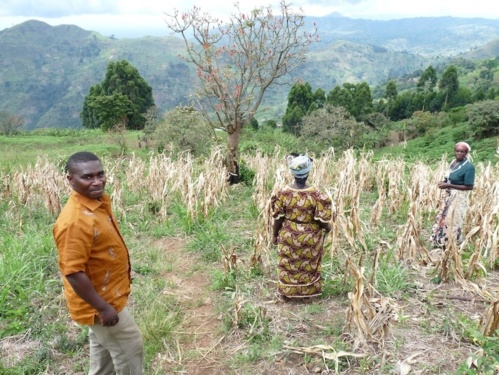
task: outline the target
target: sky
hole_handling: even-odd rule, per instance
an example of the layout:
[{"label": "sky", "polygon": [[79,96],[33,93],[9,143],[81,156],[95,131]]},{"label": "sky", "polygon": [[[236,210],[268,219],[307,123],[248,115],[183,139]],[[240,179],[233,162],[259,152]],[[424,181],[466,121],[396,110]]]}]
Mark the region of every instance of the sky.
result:
[{"label": "sky", "polygon": [[[113,35],[117,38],[136,38],[146,36],[167,36],[171,34],[165,23],[166,14],[172,14],[176,8],[181,12],[190,10],[194,6],[200,7],[202,11],[223,19],[228,17],[234,10],[235,1],[225,0],[179,0],[175,1],[141,0],[0,0],[0,31],[33,18],[55,26],[64,24],[75,25],[87,30],[96,31],[105,36]],[[499,9],[494,0],[287,0],[294,10],[302,10],[304,15],[320,17],[336,12],[346,17],[380,20],[420,17],[435,17],[446,16],[470,18],[474,17],[499,20]],[[239,2],[241,11],[247,12],[256,7],[272,5],[278,11],[279,0],[243,0]]]}]

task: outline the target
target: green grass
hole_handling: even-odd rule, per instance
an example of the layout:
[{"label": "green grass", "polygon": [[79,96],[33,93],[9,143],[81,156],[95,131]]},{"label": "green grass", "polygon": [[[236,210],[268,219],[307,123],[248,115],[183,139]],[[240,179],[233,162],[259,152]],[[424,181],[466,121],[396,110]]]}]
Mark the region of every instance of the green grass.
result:
[{"label": "green grass", "polygon": [[412,285],[408,269],[402,264],[396,261],[393,257],[393,250],[386,255],[387,256],[381,258],[379,263],[380,263],[376,273],[376,282],[375,287],[382,295],[389,296],[394,296],[409,291],[412,287]]},{"label": "green grass", "polygon": [[[345,243],[338,244],[333,257],[326,253],[323,262],[323,296],[317,302],[278,307],[273,303],[276,255],[275,247],[271,247],[268,254],[269,268],[251,270],[246,262],[253,249],[253,238],[259,213],[252,199],[254,188],[250,183],[229,187],[227,199],[223,204],[210,210],[207,216],[190,217],[179,196],[170,195],[165,219],[161,218],[156,206],[148,197],[124,192],[125,212],[117,214],[122,232],[129,247],[133,274],[131,310],[144,336],[146,355],[146,374],[159,374],[158,359],[176,351],[177,345],[189,345],[179,339],[178,333],[186,318],[185,308],[200,302],[182,300],[183,285],[168,278],[181,264],[185,278],[204,274],[208,279],[206,291],[215,307],[219,329],[225,337],[223,344],[232,355],[221,360],[235,373],[256,374],[276,367],[276,361],[294,358],[299,366],[325,369],[323,359],[307,355],[291,355],[282,345],[311,346],[320,344],[331,345],[337,350],[353,351],[352,344],[341,337],[345,323],[344,312],[349,304],[348,294],[355,289],[355,280],[345,272],[345,253],[357,261],[362,253],[366,279],[371,277],[373,253],[382,240],[393,244],[397,239],[398,228],[406,221],[407,204],[394,215],[383,214],[380,225],[371,227],[366,237],[367,250],[352,249]],[[0,204],[0,329],[0,339],[12,337],[37,344],[13,366],[0,359],[0,374],[25,374],[56,373],[63,362],[69,373],[86,371],[88,366],[87,330],[71,323],[65,306],[57,263],[57,254],[52,237],[52,226],[55,219],[41,206],[33,207],[5,198]],[[118,151],[118,146],[109,144],[105,134],[89,131],[78,134],[38,134],[15,137],[0,137],[0,156],[5,177],[13,169],[33,163],[39,153],[47,154],[52,163],[60,163],[78,146],[112,158]],[[480,342],[487,355],[482,361],[482,368],[486,369],[494,359],[496,339],[480,337],[472,323],[461,316],[457,322],[452,320],[453,310],[440,311],[431,305],[431,295],[419,328],[424,335],[456,335],[467,343]],[[380,293],[406,305],[415,275],[389,253],[380,258],[375,287]],[[452,129],[445,129],[432,141],[422,139],[409,141],[406,149],[393,147],[390,151],[405,153],[404,158],[415,160],[427,152],[428,161],[440,159],[443,152],[451,153],[454,140],[443,142]],[[340,370],[368,374],[372,371],[390,371],[394,366],[373,353],[364,359],[340,360]],[[203,354],[191,348],[183,353],[183,364],[177,353],[173,358],[175,371],[185,371],[185,361],[199,362]],[[376,192],[366,192],[361,196],[363,225],[369,222],[370,210],[376,199]],[[229,251],[233,249],[238,258],[237,269],[225,272],[222,262],[222,247]],[[160,240],[179,237],[185,245],[174,254],[166,255]],[[478,142],[471,146],[484,157],[495,147],[495,139]],[[244,302],[238,323],[234,321],[234,306],[239,296]],[[251,134],[250,140],[256,145],[260,137],[267,143],[275,134]],[[405,342],[396,337],[391,348],[397,356]],[[143,158],[147,151],[130,148],[128,152],[137,151]],[[404,329],[414,322],[407,317],[403,323]],[[271,144],[265,143],[266,152],[272,152]],[[195,260],[187,266],[183,263],[186,258]],[[334,361],[327,361],[328,368],[334,368]],[[288,138],[290,151],[296,147]],[[130,144],[137,135],[129,134]],[[382,151],[378,150],[376,156],[380,158]]]},{"label": "green grass", "polygon": [[[24,166],[30,163],[34,163],[39,156],[46,155],[51,162],[64,161],[72,154],[83,150],[93,152],[102,157],[117,155],[120,153],[120,146],[107,134],[99,130],[48,129],[44,129],[36,131],[23,133],[22,135],[12,136],[0,135],[0,157],[2,169],[10,170],[15,167],[20,166]],[[147,150],[139,150],[136,145],[138,136],[141,132],[128,131],[126,137],[127,141],[130,146],[130,151],[141,152],[145,153]]]},{"label": "green grass", "polygon": [[470,138],[466,134],[468,127],[466,123],[461,123],[456,125],[444,127],[439,129],[434,129],[423,136],[407,141],[406,145],[401,144],[376,150],[374,150],[374,158],[379,159],[384,156],[389,157],[399,157],[407,161],[421,161],[429,163],[434,163],[440,161],[443,155],[447,155],[450,162],[454,156],[453,151],[454,145],[460,141],[465,141],[469,143],[472,149],[471,154],[474,162],[486,162],[490,161],[494,163],[497,161],[496,153],[497,141],[496,137],[479,140],[474,140]]}]

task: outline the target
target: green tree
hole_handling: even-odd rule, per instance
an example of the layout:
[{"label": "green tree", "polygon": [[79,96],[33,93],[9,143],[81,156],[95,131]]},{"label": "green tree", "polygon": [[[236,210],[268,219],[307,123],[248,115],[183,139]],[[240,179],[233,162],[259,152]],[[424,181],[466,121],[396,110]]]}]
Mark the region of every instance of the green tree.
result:
[{"label": "green tree", "polygon": [[327,103],[328,103],[334,106],[339,106],[343,107],[359,121],[363,121],[367,115],[373,111],[373,101],[369,85],[365,81],[357,84],[345,83],[341,89],[338,85],[330,91],[327,96]]},{"label": "green tree", "polygon": [[398,92],[396,84],[393,80],[390,80],[387,84],[383,94],[383,97],[387,99],[388,100],[394,100],[397,98],[398,94]]},{"label": "green tree", "polygon": [[461,106],[464,106],[473,102],[472,94],[469,88],[467,87],[460,86],[450,102],[449,101],[449,105],[452,109],[453,108]]},{"label": "green tree", "polygon": [[365,82],[361,82],[356,85],[355,84],[353,97],[354,99],[353,104],[353,108],[351,112],[358,121],[364,121],[367,115],[373,111],[373,101],[369,85]]},{"label": "green tree", "polygon": [[446,107],[448,102],[452,99],[457,92],[458,92],[459,86],[458,74],[456,66],[450,65],[444,72],[439,82],[439,88],[445,95],[444,107]]},{"label": "green tree", "polygon": [[436,85],[437,81],[437,75],[435,69],[430,65],[423,73],[419,78],[417,84],[417,90],[426,93],[432,92],[434,89]]},{"label": "green tree", "polygon": [[100,128],[104,130],[112,129],[116,125],[124,125],[128,129],[143,129],[147,121],[145,114],[146,114],[149,108],[154,107],[154,101],[151,87],[147,83],[140,75],[137,69],[130,64],[125,60],[114,62],[108,63],[106,74],[104,80],[99,84],[95,85],[90,88],[89,95],[85,96],[83,107],[80,117],[83,123],[83,127],[90,128]]},{"label": "green tree", "polygon": [[275,120],[271,119],[267,120],[267,121],[265,125],[271,129],[275,129],[277,128],[277,124]]},{"label": "green tree", "polygon": [[251,128],[256,131],[260,130],[259,129],[259,123],[258,121],[254,116],[250,121]]},{"label": "green tree", "polygon": [[437,81],[437,77],[435,69],[430,65],[423,73],[420,77],[417,83],[417,91],[423,94],[423,104],[421,109],[423,112],[426,108],[428,102],[432,100],[432,98]]},{"label": "green tree", "polygon": [[300,131],[301,118],[315,108],[313,105],[316,98],[309,83],[297,82],[292,87],[288,95],[288,102],[285,114],[282,119],[283,127],[283,131],[298,135]]},{"label": "green tree", "polygon": [[315,92],[314,93],[314,103],[317,109],[318,108],[323,108],[326,102],[326,92],[321,88],[317,88]]},{"label": "green tree", "polygon": [[236,174],[240,138],[242,130],[256,113],[268,88],[277,82],[282,83],[290,73],[303,64],[308,45],[316,39],[317,31],[315,27],[311,32],[304,33],[305,20],[303,14],[294,12],[284,0],[280,1],[280,14],[275,15],[272,6],[257,8],[246,14],[241,11],[238,2],[234,6],[236,10],[226,23],[214,18],[195,5],[191,11],[181,13],[177,10],[171,15],[167,15],[166,24],[175,34],[180,34],[185,43],[186,53],[184,59],[195,67],[197,72],[197,97],[201,112],[212,127],[224,130],[227,134],[227,142],[226,165],[231,176]]},{"label": "green tree", "polygon": [[291,133],[296,135],[300,134],[302,118],[305,116],[305,113],[301,107],[295,106],[283,116],[282,120],[283,126],[283,132]]},{"label": "green tree", "polygon": [[352,105],[353,99],[353,95],[352,90],[347,89],[351,84],[345,83],[343,88],[339,86],[335,86],[332,90],[329,91],[326,102],[331,105],[337,107],[342,107],[348,110]]},{"label": "green tree", "polygon": [[390,108],[389,114],[389,118],[394,121],[410,118],[414,112],[419,110],[422,108],[424,99],[423,94],[417,92],[411,91],[405,91],[398,95],[396,99],[392,104]]},{"label": "green tree", "polygon": [[383,109],[383,113],[387,116],[389,115],[390,111],[391,108],[398,95],[398,92],[396,84],[393,80],[390,80],[387,84],[383,93],[383,98],[387,100]]}]

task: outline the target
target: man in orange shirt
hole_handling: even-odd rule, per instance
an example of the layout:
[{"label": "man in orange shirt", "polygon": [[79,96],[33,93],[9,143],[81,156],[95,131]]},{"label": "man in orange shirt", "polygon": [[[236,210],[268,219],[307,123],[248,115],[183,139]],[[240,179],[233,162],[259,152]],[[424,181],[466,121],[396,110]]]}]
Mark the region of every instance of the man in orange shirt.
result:
[{"label": "man in orange shirt", "polygon": [[72,319],[80,324],[89,326],[90,356],[90,374],[125,374],[129,375],[142,374],[143,364],[143,341],[139,329],[125,306],[130,292],[130,264],[128,250],[119,230],[116,220],[112,212],[110,199],[104,192],[106,176],[98,157],[91,152],[78,152],[69,158],[66,166],[68,179],[73,191],[54,226],[53,233],[59,255],[59,266],[62,276],[66,301]]}]

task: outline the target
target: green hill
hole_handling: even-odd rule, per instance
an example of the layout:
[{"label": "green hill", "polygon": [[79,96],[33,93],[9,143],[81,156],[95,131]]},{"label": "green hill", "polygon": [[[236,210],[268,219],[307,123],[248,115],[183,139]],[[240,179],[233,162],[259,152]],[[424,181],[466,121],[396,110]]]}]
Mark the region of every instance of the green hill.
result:
[{"label": "green hill", "polygon": [[[0,32],[0,109],[23,116],[26,129],[61,127],[79,128],[81,124],[79,117],[83,102],[91,86],[102,81],[109,61],[125,59],[137,68],[143,78],[151,85],[155,102],[161,113],[180,104],[187,104],[193,92],[193,74],[189,67],[178,57],[183,49],[182,40],[174,37],[152,37],[119,40],[74,26],[66,25],[53,27],[39,21],[28,21]],[[346,82],[355,83],[363,81],[374,87],[396,77],[401,77],[425,68],[430,64],[443,63],[450,58],[445,53],[467,52],[473,48],[474,56],[493,57],[496,49],[485,47],[479,50],[475,47],[499,38],[499,26],[487,20],[474,19],[470,20],[441,18],[386,21],[353,20],[343,17],[329,17],[307,20],[318,24],[321,41],[310,49],[307,62],[290,77],[291,84],[298,80],[307,81],[314,87],[320,87],[327,91]],[[268,93],[261,108],[266,111],[265,117],[278,118],[283,114],[290,85],[273,87]],[[417,54],[423,50],[439,51],[439,56],[425,56]],[[401,38],[396,42],[397,29]],[[474,33],[478,29],[488,31]],[[433,26],[427,27],[430,20]]]}]

